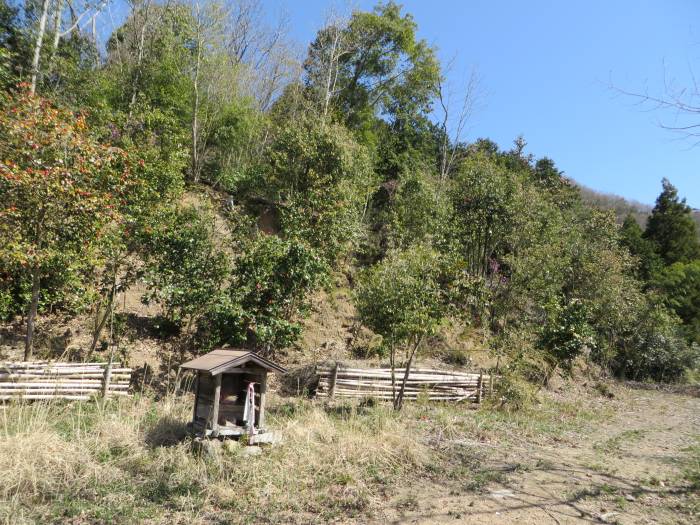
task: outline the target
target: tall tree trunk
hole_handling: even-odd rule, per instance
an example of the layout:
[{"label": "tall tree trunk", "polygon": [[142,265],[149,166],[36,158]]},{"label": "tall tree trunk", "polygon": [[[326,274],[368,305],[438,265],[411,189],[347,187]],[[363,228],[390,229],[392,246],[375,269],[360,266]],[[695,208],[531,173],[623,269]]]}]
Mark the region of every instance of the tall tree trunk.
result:
[{"label": "tall tree trunk", "polygon": [[323,107],[322,111],[323,119],[323,123],[325,124],[329,109],[332,96],[335,89],[337,74],[338,62],[337,55],[341,37],[341,30],[337,26],[334,30],[333,42],[331,47],[327,73],[325,91],[323,99]]},{"label": "tall tree trunk", "polygon": [[52,52],[54,55],[58,47],[61,36],[61,20],[63,5],[63,0],[57,0],[57,4],[55,9],[54,18],[54,36],[52,50]]},{"label": "tall tree trunk", "polygon": [[43,226],[46,209],[39,209],[39,215],[35,227],[34,238],[36,242],[36,250],[35,259],[32,266],[32,293],[27,316],[27,329],[25,343],[25,353],[24,357],[25,361],[31,359],[33,351],[33,342],[40,290],[41,282],[41,265],[38,257],[41,252],[43,245]]},{"label": "tall tree trunk", "polygon": [[398,411],[402,409],[404,394],[407,382],[412,364],[416,351],[422,340],[423,336],[422,335],[417,337],[414,345],[407,361],[401,386],[398,396],[395,400],[394,405],[394,409]]},{"label": "tall tree trunk", "polygon": [[32,64],[31,85],[30,90],[31,94],[35,94],[36,90],[37,80],[39,72],[39,65],[41,50],[45,33],[48,15],[50,0],[43,0],[42,13],[39,23],[39,26],[34,48],[34,52]]},{"label": "tall tree trunk", "polygon": [[139,90],[139,86],[141,74],[141,70],[144,57],[145,40],[149,14],[150,2],[146,2],[143,8],[143,21],[140,30],[137,59],[137,65],[131,87],[131,97],[129,105],[128,121],[131,121],[134,107],[136,103]]},{"label": "tall tree trunk", "polygon": [[193,87],[194,91],[193,104],[192,129],[192,142],[191,163],[192,177],[194,182],[198,182],[199,178],[199,123],[198,118],[200,102],[199,85],[199,79],[201,59],[201,39],[198,38],[197,47],[197,52]]},{"label": "tall tree trunk", "polygon": [[101,334],[106,324],[112,313],[114,306],[114,301],[116,293],[116,273],[115,275],[115,279],[111,288],[106,307],[101,318],[100,317],[100,311],[99,306],[97,312],[96,323],[90,348],[88,353],[88,357],[92,356],[92,355],[95,350]]},{"label": "tall tree trunk", "polygon": [[40,288],[41,274],[40,266],[35,263],[32,273],[32,292],[31,299],[27,316],[27,329],[25,343],[24,361],[27,361],[31,359],[33,352],[33,342],[35,327],[35,322],[37,315]]},{"label": "tall tree trunk", "polygon": [[53,40],[51,48],[50,56],[48,61],[49,65],[49,70],[52,74],[56,69],[57,64],[55,60],[61,37],[61,31],[63,7],[63,0],[56,0],[56,4],[54,8],[53,19]]},{"label": "tall tree trunk", "polygon": [[395,368],[395,347],[392,345],[390,349],[390,360],[391,374],[392,396],[392,402],[395,407],[396,405],[397,398],[396,395],[396,391]]}]

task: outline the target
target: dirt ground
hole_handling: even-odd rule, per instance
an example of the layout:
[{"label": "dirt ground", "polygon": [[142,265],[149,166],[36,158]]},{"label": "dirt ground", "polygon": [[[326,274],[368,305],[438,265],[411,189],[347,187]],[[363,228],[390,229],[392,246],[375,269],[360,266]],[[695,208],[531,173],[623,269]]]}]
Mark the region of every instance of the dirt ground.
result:
[{"label": "dirt ground", "polygon": [[[688,447],[700,448],[700,397],[620,386],[614,389],[614,397],[580,395],[579,401],[598,416],[585,421],[581,429],[559,433],[507,434],[501,439],[476,439],[467,432],[454,439],[469,443],[451,443],[476,452],[483,474],[479,480],[470,479],[471,473],[449,479],[438,472],[415,485],[390,491],[372,520],[356,520],[351,523],[432,524],[436,523],[553,524],[591,523],[647,524],[700,524],[700,494],[691,491],[682,474],[689,457]],[[305,353],[306,357],[316,359],[346,358],[353,314],[342,290],[333,297],[321,299],[308,323],[304,347],[314,349]],[[140,303],[141,289],[134,289],[121,305],[121,309],[133,317],[132,336],[128,338],[130,365],[137,367],[147,364],[157,370],[167,348],[162,342],[151,338],[147,329],[142,327],[155,314]],[[66,356],[75,348],[85,348],[90,339],[87,321],[58,324],[51,319],[41,319],[46,327],[43,348],[54,356]],[[22,326],[0,327],[0,359],[20,358],[22,347]],[[564,402],[576,399],[577,393],[561,389]],[[588,406],[590,399],[595,399],[593,407]]]},{"label": "dirt ground", "polygon": [[591,421],[584,430],[555,439],[520,439],[516,436],[501,443],[483,443],[494,480],[475,491],[453,482],[412,487],[387,504],[387,510],[375,523],[409,524],[458,523],[551,524],[599,523],[640,524],[665,523],[700,523],[699,496],[681,478],[688,458],[688,447],[697,446],[700,435],[700,398],[651,390],[620,388],[614,399],[606,402],[603,410],[610,414],[599,423]]}]

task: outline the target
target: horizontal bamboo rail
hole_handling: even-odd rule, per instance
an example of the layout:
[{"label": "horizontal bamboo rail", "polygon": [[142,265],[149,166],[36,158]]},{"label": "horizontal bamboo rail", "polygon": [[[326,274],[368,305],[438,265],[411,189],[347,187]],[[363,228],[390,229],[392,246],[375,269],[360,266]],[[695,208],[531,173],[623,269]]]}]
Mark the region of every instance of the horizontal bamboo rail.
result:
[{"label": "horizontal bamboo rail", "polygon": [[[4,362],[0,362],[0,366],[7,367],[46,368],[47,366],[54,367],[103,367],[109,364],[108,362],[73,363],[67,362],[52,362],[45,360],[39,360],[35,361],[24,361]],[[120,363],[115,361],[111,364],[118,367]]]},{"label": "horizontal bamboo rail", "polygon": [[[102,381],[93,380],[87,381],[46,381],[36,382],[26,381],[9,383],[0,381],[0,388],[20,388],[64,386],[65,387],[102,387],[103,383]],[[110,382],[110,388],[127,388],[130,384],[127,382],[120,381],[118,382]]]},{"label": "horizontal bamboo rail", "polygon": [[47,400],[52,399],[85,400],[98,396],[106,397],[115,396],[127,396],[131,378],[132,368],[122,367],[119,362],[81,363],[63,363],[43,361],[31,362],[0,362],[0,401],[19,399],[24,400]]},{"label": "horizontal bamboo rail", "polygon": [[[422,398],[438,401],[470,401],[479,403],[493,392],[493,379],[490,375],[481,373],[440,370],[423,368],[410,369],[404,392],[404,398],[410,400]],[[394,390],[397,394],[403,381],[404,369],[397,368],[395,372],[395,386],[391,386],[391,368],[364,369],[345,367],[337,363],[335,366],[322,365],[316,369],[319,380],[317,391],[317,397],[346,397],[355,398],[372,397],[378,399],[393,399]]]}]

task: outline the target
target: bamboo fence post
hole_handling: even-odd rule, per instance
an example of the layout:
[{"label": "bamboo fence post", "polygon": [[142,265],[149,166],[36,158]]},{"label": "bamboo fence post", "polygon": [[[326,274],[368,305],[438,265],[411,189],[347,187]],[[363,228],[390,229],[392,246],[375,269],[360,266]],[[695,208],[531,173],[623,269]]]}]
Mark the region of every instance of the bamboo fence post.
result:
[{"label": "bamboo fence post", "polygon": [[113,352],[110,356],[109,361],[105,369],[103,381],[102,392],[102,399],[106,399],[108,392],[111,379],[112,372],[113,356]]},{"label": "bamboo fence post", "polygon": [[215,381],[215,386],[213,403],[213,407],[211,412],[212,426],[212,435],[217,438],[219,428],[218,421],[220,398],[222,379],[222,374],[217,374]]},{"label": "bamboo fence post", "polygon": [[195,397],[193,411],[192,424],[195,425],[197,416],[197,410],[199,398],[199,387],[200,371],[197,371],[196,374],[195,384],[194,397]]},{"label": "bamboo fence post", "polygon": [[258,416],[258,428],[264,431],[265,419],[265,408],[267,385],[267,373],[263,373],[261,378],[260,385],[259,413]]},{"label": "bamboo fence post", "polygon": [[477,404],[481,404],[482,398],[483,377],[483,371],[480,371],[480,372],[477,385]]},{"label": "bamboo fence post", "polygon": [[329,396],[330,398],[334,397],[335,389],[338,373],[339,366],[338,362],[336,362],[331,379],[329,387]]}]

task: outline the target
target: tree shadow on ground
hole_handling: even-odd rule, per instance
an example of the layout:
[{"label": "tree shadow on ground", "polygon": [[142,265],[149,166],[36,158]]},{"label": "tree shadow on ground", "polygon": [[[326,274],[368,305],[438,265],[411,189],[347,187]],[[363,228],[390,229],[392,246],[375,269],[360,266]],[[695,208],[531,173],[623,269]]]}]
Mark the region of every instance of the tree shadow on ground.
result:
[{"label": "tree shadow on ground", "polygon": [[159,365],[155,368],[145,362],[142,366],[133,368],[131,382],[131,388],[133,392],[144,394],[148,394],[158,400],[170,395],[180,395],[194,391],[195,374],[184,371],[179,368],[179,363],[174,360],[169,360],[161,355],[159,355]]},{"label": "tree shadow on ground", "polygon": [[187,423],[179,419],[172,416],[163,416],[146,432],[145,438],[145,442],[150,448],[165,447],[170,447],[178,444],[185,440],[188,435]]},{"label": "tree shadow on ground", "polygon": [[659,391],[696,397],[700,397],[700,385],[691,384],[669,383],[651,383],[635,381],[624,381],[623,384],[631,389],[653,391]]},{"label": "tree shadow on ground", "polygon": [[124,323],[130,337],[143,339],[144,338],[158,339],[160,340],[167,339],[179,333],[179,328],[170,321],[161,316],[144,316],[132,313],[125,313]]},{"label": "tree shadow on ground", "polygon": [[[34,339],[34,359],[53,359],[71,357],[66,355],[67,349],[73,335],[72,330],[68,328],[59,334],[57,334],[46,328],[51,324],[45,323],[36,325]],[[20,355],[11,357],[21,359],[24,347],[26,334],[26,327],[22,322],[0,327],[0,345],[19,350]]]},{"label": "tree shadow on ground", "polygon": [[[323,405],[323,409],[328,415],[337,419],[346,420],[356,416],[362,416],[370,413],[379,404],[374,398],[368,397],[369,398],[359,400],[345,399],[337,401],[328,402]],[[391,406],[387,402],[386,407]]]},{"label": "tree shadow on ground", "polygon": [[24,344],[25,337],[24,328],[25,327],[14,324],[0,327],[0,346],[18,347]]},{"label": "tree shadow on ground", "polygon": [[160,398],[166,395],[192,390],[193,376],[187,374],[183,375],[180,365],[190,357],[193,344],[191,337],[181,334],[179,328],[171,322],[161,316],[151,317],[130,313],[125,316],[126,331],[124,336],[132,340],[153,340],[158,342],[153,345],[156,359],[152,364],[146,363],[139,367],[135,368],[132,374],[132,386],[138,391],[146,391]]},{"label": "tree shadow on ground", "polygon": [[[526,476],[538,472],[546,474],[546,480],[538,483],[539,493],[524,490],[518,482],[521,478],[498,477],[499,481],[490,485],[493,490],[486,504],[487,508],[478,508],[465,504],[458,512],[445,510],[445,505],[438,512],[418,513],[406,513],[390,523],[397,524],[422,519],[435,521],[449,516],[464,519],[469,518],[487,523],[512,513],[518,518],[517,512],[537,509],[547,515],[553,523],[569,522],[573,519],[583,522],[597,523],[614,522],[609,519],[624,512],[610,512],[606,504],[606,512],[597,512],[589,510],[584,506],[586,500],[604,497],[631,497],[635,501],[646,495],[654,495],[658,497],[681,496],[694,492],[692,487],[680,484],[664,487],[649,487],[636,480],[586,469],[568,468],[546,465],[527,469]],[[471,490],[469,484],[461,490],[454,490],[449,494],[469,500],[479,495],[485,496],[488,491],[483,489]],[[509,465],[492,471],[499,471],[504,474],[518,470],[518,466]],[[582,487],[567,494],[562,487]]]},{"label": "tree shadow on ground", "polygon": [[150,389],[152,384],[154,383],[155,373],[152,367],[145,363],[142,366],[133,368],[131,376],[131,389],[133,392],[142,393],[148,389]]},{"label": "tree shadow on ground", "polygon": [[314,394],[318,386],[319,378],[316,373],[316,365],[307,365],[288,370],[286,374],[280,376],[278,394],[283,397],[297,397],[301,396],[310,397]]}]

